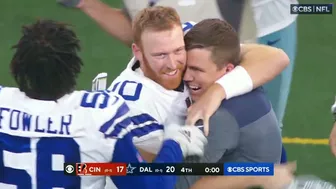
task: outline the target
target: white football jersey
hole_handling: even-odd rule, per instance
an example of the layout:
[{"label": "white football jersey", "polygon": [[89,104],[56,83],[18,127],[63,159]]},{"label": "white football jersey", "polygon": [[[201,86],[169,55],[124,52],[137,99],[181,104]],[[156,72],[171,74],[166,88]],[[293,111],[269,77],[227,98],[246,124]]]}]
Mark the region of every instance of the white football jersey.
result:
[{"label": "white football jersey", "polygon": [[[124,140],[116,140],[127,134],[127,128],[131,123],[128,114],[129,110],[122,97],[112,92],[98,92],[76,91],[63,97],[56,101],[47,101],[37,100],[29,98],[17,88],[0,87],[0,189],[22,188],[29,189],[54,188],[99,189],[105,186],[106,178],[98,176],[85,176],[81,177],[69,176],[64,175],[63,168],[65,162],[73,163],[80,162],[111,162],[118,156],[126,156],[126,162],[131,154],[120,153],[121,149],[117,149],[118,143]],[[123,157],[118,157],[120,161]],[[132,149],[131,145],[128,149]]]},{"label": "white football jersey", "polygon": [[252,0],[252,4],[254,15],[255,20],[257,28],[257,35],[258,37],[262,37],[269,34],[280,30],[288,26],[296,20],[297,16],[297,14],[290,14],[290,5],[293,4],[299,4],[298,0]]},{"label": "white football jersey", "polygon": [[126,69],[116,78],[108,89],[116,92],[123,97],[130,108],[130,112],[134,123],[132,132],[136,137],[133,139],[134,143],[137,147],[149,152],[157,154],[162,144],[164,126],[167,126],[171,123],[184,124],[187,114],[187,106],[186,101],[189,96],[187,88],[183,85],[181,91],[169,90],[165,89],[159,84],[144,76],[141,70],[137,64],[137,62],[134,57],[129,63]]}]

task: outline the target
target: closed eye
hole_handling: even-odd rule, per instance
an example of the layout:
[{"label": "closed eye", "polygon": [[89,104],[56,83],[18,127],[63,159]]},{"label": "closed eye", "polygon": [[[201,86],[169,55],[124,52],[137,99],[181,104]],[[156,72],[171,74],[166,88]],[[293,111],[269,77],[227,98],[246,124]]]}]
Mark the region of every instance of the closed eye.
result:
[{"label": "closed eye", "polygon": [[183,52],[185,49],[184,47],[181,47],[177,49],[173,52],[176,54],[179,54]]},{"label": "closed eye", "polygon": [[165,53],[160,53],[158,54],[154,54],[154,57],[161,59],[165,58],[167,54]]},{"label": "closed eye", "polygon": [[194,66],[188,66],[189,69],[193,71],[204,72],[206,72],[202,69]]}]

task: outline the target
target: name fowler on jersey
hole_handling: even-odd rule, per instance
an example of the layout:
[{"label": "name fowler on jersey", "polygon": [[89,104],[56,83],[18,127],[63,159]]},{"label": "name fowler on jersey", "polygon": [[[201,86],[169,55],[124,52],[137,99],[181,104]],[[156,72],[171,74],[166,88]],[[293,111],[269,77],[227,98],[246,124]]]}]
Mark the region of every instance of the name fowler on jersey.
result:
[{"label": "name fowler on jersey", "polygon": [[[105,182],[105,178],[100,177],[88,178],[71,177],[63,175],[63,164],[66,162],[112,162],[118,159],[118,162],[133,157],[139,161],[140,159],[134,154],[132,142],[125,138],[128,134],[128,127],[132,127],[132,123],[129,117],[129,109],[122,98],[118,95],[112,92],[106,91],[95,92],[79,91],[75,91],[55,101],[42,101],[29,98],[17,88],[4,87],[0,87],[0,183],[1,189],[8,189],[13,187],[22,188],[78,188],[87,189],[104,188]],[[126,152],[125,147],[129,148],[130,152]],[[2,171],[7,174],[1,174]]]},{"label": "name fowler on jersey", "polygon": [[70,135],[69,128],[71,124],[72,119],[72,115],[59,116],[49,117],[43,117],[30,114],[16,109],[12,109],[4,107],[0,107],[0,130],[3,129],[3,125],[8,126],[8,130],[16,131],[20,130],[21,131],[33,132],[44,133],[55,134],[66,135]]},{"label": "name fowler on jersey", "polygon": [[[70,129],[73,122],[73,118],[80,118],[75,116],[74,115],[79,113],[84,111],[77,108],[69,107],[69,109],[64,108],[64,112],[56,113],[56,115],[50,114],[45,115],[41,114],[36,114],[19,109],[17,107],[21,107],[20,103],[13,103],[7,103],[6,107],[3,106],[4,102],[0,107],[0,130],[8,132],[12,131],[19,132],[25,132],[64,135],[71,136]],[[78,100],[78,107],[85,108],[94,108],[103,109],[110,106],[115,104],[119,98],[118,96],[109,95],[107,91],[96,92],[94,93],[82,91],[72,95],[77,97],[75,101],[76,103]],[[13,93],[13,88],[8,88],[10,92],[9,97],[17,95],[22,96],[22,93],[17,90],[18,94]],[[5,90],[1,93],[6,93],[6,88]],[[24,104],[24,102],[29,102],[22,99]],[[92,111],[88,109],[87,111]],[[118,137],[117,135],[114,137]]]}]

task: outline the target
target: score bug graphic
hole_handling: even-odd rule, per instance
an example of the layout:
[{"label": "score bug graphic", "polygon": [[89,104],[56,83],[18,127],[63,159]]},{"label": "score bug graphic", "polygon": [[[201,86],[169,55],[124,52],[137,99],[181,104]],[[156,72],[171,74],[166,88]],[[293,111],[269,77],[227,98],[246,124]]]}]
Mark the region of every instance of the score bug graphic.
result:
[{"label": "score bug graphic", "polygon": [[123,176],[130,175],[128,176],[147,175],[223,175],[223,164],[211,163],[162,163],[106,163],[64,163],[64,174],[71,176],[84,176],[88,175],[93,176]]}]

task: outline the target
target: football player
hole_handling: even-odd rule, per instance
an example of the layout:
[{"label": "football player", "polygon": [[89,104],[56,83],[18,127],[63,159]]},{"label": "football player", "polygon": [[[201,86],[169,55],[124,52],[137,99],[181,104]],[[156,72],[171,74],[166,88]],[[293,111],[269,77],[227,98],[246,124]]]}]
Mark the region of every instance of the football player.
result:
[{"label": "football player", "polygon": [[[134,139],[137,146],[141,149],[145,149],[153,154],[156,154],[161,144],[163,126],[172,123],[184,124],[187,116],[187,104],[189,101],[189,94],[181,80],[184,71],[186,59],[186,53],[184,48],[183,31],[191,28],[193,24],[189,22],[183,25],[183,30],[177,13],[173,8],[157,6],[151,8],[147,8],[140,12],[133,24],[134,42],[132,49],[135,56],[130,62],[127,67],[113,82],[109,89],[119,93],[126,101],[131,108],[133,119],[140,126],[134,129],[135,134],[139,137]],[[231,72],[226,75],[218,82],[224,86],[224,91],[221,85],[215,83],[213,88],[210,87],[211,94],[206,94],[207,100],[201,99],[196,102],[196,106],[202,107],[211,106],[211,111],[206,114],[200,113],[194,109],[189,111],[195,111],[196,116],[189,120],[197,120],[195,117],[200,117],[205,120],[209,118],[219,105],[222,99],[227,99],[252,90],[252,88],[259,86],[279,73],[287,65],[288,61],[287,57],[283,52],[270,47],[255,45],[243,45],[243,49],[242,66],[238,66]],[[243,66],[252,71],[250,75]],[[279,66],[272,69],[273,66]]]},{"label": "football player", "polygon": [[[208,143],[205,149],[205,155],[201,158],[186,158],[185,163],[214,163],[241,162],[266,162],[279,163],[282,143],[280,131],[276,117],[270,103],[264,93],[263,89],[258,88],[250,92],[228,100],[224,100],[214,115],[210,118],[210,131],[208,137]],[[192,101],[197,101],[202,94],[215,80],[231,71],[235,66],[239,65],[239,60],[240,48],[238,35],[233,28],[228,22],[218,19],[205,19],[194,26],[184,37],[188,58],[184,78],[184,82],[188,87]],[[214,177],[208,176],[204,178],[200,176],[180,176],[176,189],[188,189],[195,183],[202,179],[201,183],[212,179],[212,185],[207,188],[221,188],[219,180]],[[243,188],[246,183],[240,182],[241,186],[236,188]],[[283,185],[290,184],[285,182],[281,179]]]},{"label": "football player", "polygon": [[[80,177],[66,176],[63,172],[63,166],[65,162],[143,162],[132,142],[132,136],[129,131],[134,125],[129,117],[129,109],[122,97],[112,92],[99,92],[75,91],[76,81],[83,65],[78,53],[80,46],[75,33],[64,24],[48,20],[42,20],[28,26],[23,27],[21,40],[14,46],[16,50],[11,63],[11,73],[20,88],[0,87],[0,185],[1,189],[17,188],[22,189],[62,188],[67,189],[96,189],[105,187],[106,176],[88,176]],[[197,127],[182,127],[178,125],[171,125],[165,130],[164,143],[154,162],[182,162],[183,157],[190,155],[202,155],[206,140],[202,132]],[[134,187],[148,189],[159,188],[173,189],[176,181],[176,176],[158,176],[154,177],[142,176],[132,177],[127,176],[123,177],[111,177],[114,188],[127,189]]]},{"label": "football player", "polygon": [[[192,27],[192,23],[188,23],[184,24],[182,29],[179,17],[176,11],[169,7],[156,6],[152,8],[147,8],[140,12],[134,20],[133,26],[134,42],[132,49],[135,56],[128,65],[126,69],[115,79],[109,89],[119,93],[127,102],[131,109],[132,119],[136,127],[131,132],[136,136],[133,140],[136,146],[140,149],[145,158],[150,161],[155,157],[162,144],[162,136],[163,129],[169,129],[169,126],[164,126],[172,123],[179,124],[184,124],[187,114],[187,105],[190,103],[188,91],[181,81],[182,75],[184,71],[186,60],[186,55],[183,37],[183,30],[186,31]],[[226,75],[225,83],[229,83],[228,90],[225,88],[225,92],[229,93],[231,86],[235,90],[236,85],[245,85],[246,78],[251,78],[248,74],[240,76],[234,76],[236,73],[241,71],[246,72],[243,67],[238,67],[238,70],[234,70]],[[247,45],[243,47],[252,48],[257,47],[259,52],[257,57],[254,55],[253,61],[265,63],[264,57],[260,56],[261,51],[265,56],[274,55],[274,57],[268,58],[268,62],[276,57],[282,56],[282,52],[270,50],[266,47],[255,45]],[[243,48],[248,51],[243,58],[243,63],[249,59],[245,56],[253,57],[252,50]],[[284,173],[289,180],[291,173],[286,166]],[[219,96],[213,95],[214,100],[210,99],[219,104]],[[264,76],[269,77],[269,73],[260,73]],[[266,71],[265,66],[260,69]],[[101,74],[102,78],[107,75]],[[235,95],[228,95],[229,98]],[[262,179],[257,178],[262,183]],[[96,77],[95,81],[100,80]],[[262,75],[256,74],[257,77]],[[99,86],[94,83],[94,86]]]}]

